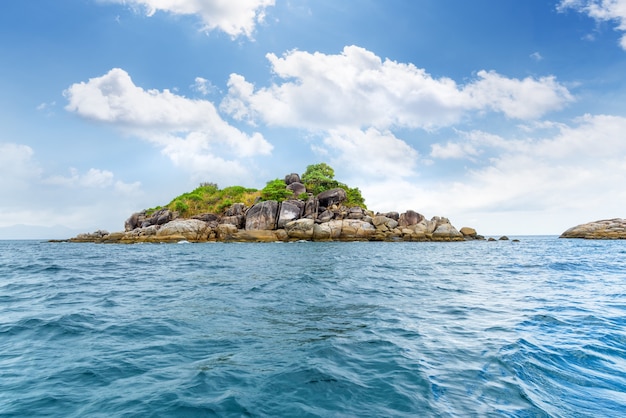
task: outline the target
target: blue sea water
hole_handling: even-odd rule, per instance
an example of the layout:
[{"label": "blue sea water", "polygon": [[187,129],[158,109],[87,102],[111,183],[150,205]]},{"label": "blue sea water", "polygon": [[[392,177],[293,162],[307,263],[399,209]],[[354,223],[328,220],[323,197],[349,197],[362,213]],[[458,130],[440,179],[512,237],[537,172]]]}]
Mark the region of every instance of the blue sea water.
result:
[{"label": "blue sea water", "polygon": [[117,417],[446,417],[469,416],[540,417],[614,417],[626,415],[626,241],[561,240],[555,237],[520,237],[520,242],[404,243],[157,244],[127,245],[53,243],[33,241],[0,241],[0,416]]}]

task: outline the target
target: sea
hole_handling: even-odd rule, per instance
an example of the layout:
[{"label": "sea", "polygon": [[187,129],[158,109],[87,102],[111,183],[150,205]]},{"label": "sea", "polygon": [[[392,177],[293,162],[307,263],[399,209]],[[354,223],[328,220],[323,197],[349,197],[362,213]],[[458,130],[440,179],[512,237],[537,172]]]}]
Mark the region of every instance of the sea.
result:
[{"label": "sea", "polygon": [[626,416],[626,241],[565,240],[552,236],[521,236],[514,240],[443,243],[324,242],[264,243],[138,244],[133,245],[58,243],[42,241],[0,241],[0,417],[619,417]]}]

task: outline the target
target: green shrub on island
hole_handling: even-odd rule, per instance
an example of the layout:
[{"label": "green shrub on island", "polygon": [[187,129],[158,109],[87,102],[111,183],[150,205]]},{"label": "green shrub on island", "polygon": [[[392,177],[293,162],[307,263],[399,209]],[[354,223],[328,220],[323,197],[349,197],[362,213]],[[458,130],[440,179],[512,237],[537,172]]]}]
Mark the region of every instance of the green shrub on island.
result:
[{"label": "green shrub on island", "polygon": [[264,189],[261,190],[261,198],[266,201],[273,200],[281,202],[293,196],[293,192],[291,190],[287,189],[284,180],[278,179],[268,181]]}]

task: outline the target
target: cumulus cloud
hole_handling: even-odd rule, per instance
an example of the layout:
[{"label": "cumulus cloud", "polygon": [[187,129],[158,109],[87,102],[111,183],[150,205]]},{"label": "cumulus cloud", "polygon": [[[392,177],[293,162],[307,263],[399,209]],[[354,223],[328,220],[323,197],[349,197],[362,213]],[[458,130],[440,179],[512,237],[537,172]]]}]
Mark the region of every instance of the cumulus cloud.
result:
[{"label": "cumulus cloud", "polygon": [[[224,166],[229,167],[239,174],[245,171],[237,160],[247,157],[270,154],[273,147],[260,133],[248,135],[230,125],[220,117],[215,107],[210,101],[189,99],[166,90],[146,90],[135,85],[128,73],[116,67],[103,76],[90,79],[86,82],[73,84],[64,92],[68,102],[66,109],[84,118],[112,125],[130,134],[146,140],[156,145],[176,164],[195,173],[199,170],[203,172],[218,173]],[[225,161],[225,156],[231,156],[231,161]]]},{"label": "cumulus cloud", "polygon": [[8,193],[10,191],[19,190],[28,186],[30,182],[39,178],[42,171],[39,165],[33,158],[34,152],[32,148],[26,145],[7,142],[0,142],[0,176],[3,180],[0,183],[0,191]]},{"label": "cumulus cloud", "polygon": [[356,178],[373,177],[377,178],[398,177],[406,177],[414,174],[419,155],[417,151],[404,141],[395,137],[393,133],[386,131],[382,132],[374,128],[370,128],[364,131],[357,129],[333,129],[326,134],[323,142],[325,147],[323,153],[329,157],[332,163],[341,166],[343,171]]},{"label": "cumulus cloud", "polygon": [[[556,133],[543,138],[505,138],[480,132],[464,133],[463,141],[450,145],[445,149],[462,148],[464,144],[483,150],[489,148],[492,152],[479,168],[468,170],[462,180],[442,184],[429,194],[429,208],[435,207],[446,208],[446,213],[462,216],[476,216],[491,220],[494,214],[519,211],[520,225],[537,226],[531,233],[538,231],[558,233],[575,224],[593,220],[582,217],[595,212],[598,218],[613,216],[623,211],[622,202],[626,201],[626,193],[622,186],[626,180],[626,166],[624,159],[626,144],[621,139],[626,128],[626,118],[606,115],[587,115],[567,124],[556,124],[551,127],[557,129]],[[540,210],[544,219],[532,219]]]},{"label": "cumulus cloud", "polygon": [[[573,9],[579,12],[587,15],[597,21],[612,21],[616,23],[616,31],[626,32],[626,0],[561,0],[557,8],[562,11],[569,9]],[[626,50],[626,34],[623,34],[620,40],[620,45],[622,49]]]},{"label": "cumulus cloud", "polygon": [[266,8],[274,5],[276,0],[238,0],[234,1],[224,0],[100,0],[105,2],[122,4],[137,8],[143,8],[149,17],[157,12],[161,11],[177,15],[198,15],[203,23],[203,31],[221,30],[234,38],[243,35],[251,37],[257,24],[263,22]]},{"label": "cumulus cloud", "polygon": [[444,77],[436,78],[412,64],[400,63],[387,59],[383,60],[370,51],[356,46],[346,46],[340,54],[332,55],[299,51],[291,51],[278,58],[275,54],[267,54],[273,73],[282,80],[267,87],[256,88],[241,75],[232,74],[228,80],[229,91],[220,108],[239,120],[262,121],[270,125],[317,129],[333,129],[339,127],[373,127],[382,130],[397,127],[432,129],[457,123],[469,112],[489,110],[502,113],[511,118],[522,119],[538,118],[551,111],[560,109],[574,99],[569,91],[551,76],[539,78],[528,77],[522,80],[503,76],[493,71],[479,71],[476,78],[465,85],[458,85],[454,80]]},{"label": "cumulus cloud", "polygon": [[192,86],[194,90],[205,96],[217,91],[217,87],[210,82],[211,81],[201,77],[196,77]]}]

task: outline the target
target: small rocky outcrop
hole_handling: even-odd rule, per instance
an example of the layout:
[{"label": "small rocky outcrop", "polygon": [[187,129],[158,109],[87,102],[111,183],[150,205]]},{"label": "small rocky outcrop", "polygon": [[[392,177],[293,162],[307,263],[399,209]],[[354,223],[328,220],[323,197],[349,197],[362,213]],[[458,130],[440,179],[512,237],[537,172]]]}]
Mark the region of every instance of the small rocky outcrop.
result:
[{"label": "small rocky outcrop", "polygon": [[567,230],[560,235],[560,238],[602,239],[626,239],[626,219],[618,218],[612,219],[600,220],[578,225]]}]

